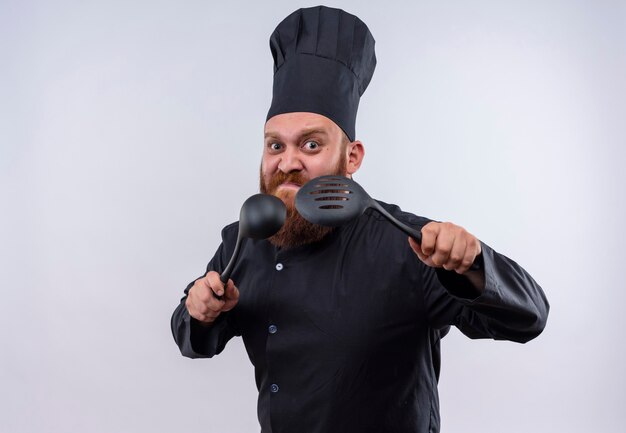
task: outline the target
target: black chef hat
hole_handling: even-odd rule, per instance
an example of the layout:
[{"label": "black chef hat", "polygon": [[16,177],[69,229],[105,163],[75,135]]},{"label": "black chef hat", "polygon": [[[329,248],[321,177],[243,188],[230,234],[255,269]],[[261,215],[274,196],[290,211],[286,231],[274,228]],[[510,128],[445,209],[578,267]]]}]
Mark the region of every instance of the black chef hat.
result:
[{"label": "black chef hat", "polygon": [[266,121],[275,115],[291,112],[312,112],[326,116],[336,123],[347,135],[350,140],[354,142],[356,116],[360,97],[364,92],[372,77],[376,64],[374,47],[375,41],[367,26],[357,17],[342,10],[323,6],[298,9],[284,19],[276,28],[270,38],[270,47],[274,61],[273,97]]}]

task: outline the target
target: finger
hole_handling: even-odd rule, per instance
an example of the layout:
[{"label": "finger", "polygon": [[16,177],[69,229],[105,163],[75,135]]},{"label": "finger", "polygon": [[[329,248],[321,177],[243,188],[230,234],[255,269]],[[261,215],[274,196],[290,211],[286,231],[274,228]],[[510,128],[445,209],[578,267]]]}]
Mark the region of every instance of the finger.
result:
[{"label": "finger", "polygon": [[436,240],[435,249],[433,253],[430,258],[437,267],[442,267],[448,260],[454,241],[454,233],[450,229],[443,227],[439,232]]},{"label": "finger", "polygon": [[207,304],[198,301],[197,297],[188,297],[186,303],[187,308],[190,315],[198,320],[202,321],[206,321],[208,319],[213,319],[220,313],[213,310]]},{"label": "finger", "polygon": [[189,291],[185,304],[190,316],[203,323],[212,323],[221,312],[224,303],[216,299],[212,291],[203,278],[196,281]]},{"label": "finger", "polygon": [[237,305],[239,298],[239,290],[230,279],[227,288],[225,298],[226,301],[222,311],[229,311]]},{"label": "finger", "polygon": [[464,273],[468,271],[481,251],[480,243],[475,237],[471,236],[470,240],[468,240],[466,251],[461,265],[457,271],[459,273]]},{"label": "finger", "polygon": [[[208,314],[213,313],[220,310],[220,307],[215,305],[216,298],[211,295],[201,297],[197,296],[193,296],[189,298],[192,306],[193,312],[196,314],[204,315]],[[210,289],[205,289],[205,291],[210,291]]]},{"label": "finger", "polygon": [[217,298],[210,284],[214,284],[208,280],[214,280],[213,274],[197,281],[191,289],[190,288],[189,296],[196,310],[200,313],[205,314],[209,311],[214,312],[219,311],[223,308],[224,302]]},{"label": "finger", "polygon": [[418,257],[423,261],[427,258],[422,251],[419,243],[411,237],[409,235],[408,240],[409,244],[411,248]]},{"label": "finger", "polygon": [[227,285],[225,293],[225,298],[232,301],[233,300],[237,300],[239,297],[239,292],[233,281],[234,280],[229,279]]},{"label": "finger", "polygon": [[443,265],[444,269],[449,270],[457,270],[461,265],[466,254],[467,246],[467,240],[462,236],[455,236],[447,262]]},{"label": "finger", "polygon": [[206,323],[211,323],[215,321],[215,320],[219,315],[219,313],[209,313],[205,314],[201,314],[196,317],[193,318],[195,318],[201,322]]},{"label": "finger", "polygon": [[211,289],[214,294],[221,297],[224,293],[224,285],[221,281],[220,276],[217,272],[213,271],[209,271],[205,278],[206,283]]},{"label": "finger", "polygon": [[214,296],[212,296],[209,302],[205,304],[207,309],[206,314],[210,313],[208,312],[218,313],[222,311],[226,302],[222,299],[219,299]]},{"label": "finger", "polygon": [[189,313],[192,317],[196,317],[194,316],[195,312],[195,307],[193,304],[191,297],[188,296],[185,302],[185,305]]},{"label": "finger", "polygon": [[475,255],[472,250],[468,248],[463,259],[461,264],[460,265],[455,271],[460,274],[463,274],[469,270],[474,261],[476,256]]},{"label": "finger", "polygon": [[435,250],[437,237],[439,233],[440,229],[439,223],[431,222],[423,227],[421,231],[422,235],[422,240],[420,246],[424,256],[428,257],[432,255]]},{"label": "finger", "polygon": [[431,259],[423,253],[420,246],[414,239],[410,238],[409,237],[409,241],[410,245],[414,252],[418,257],[421,262],[430,267],[435,267],[435,266]]},{"label": "finger", "polygon": [[482,250],[481,244],[479,240],[474,236],[472,235],[471,245],[470,243],[468,243],[468,247],[471,246],[471,247],[475,252],[475,256],[477,256],[481,254]]},{"label": "finger", "polygon": [[201,314],[202,305],[204,304],[203,298],[207,297],[205,294],[208,290],[201,281],[196,281],[193,286],[189,290],[187,298],[185,302],[187,308],[190,314],[195,317],[196,315]]},{"label": "finger", "polygon": [[198,303],[207,304],[213,297],[214,299],[213,293],[210,287],[204,279],[202,279],[194,284],[194,285],[191,289],[189,294],[192,299]]}]

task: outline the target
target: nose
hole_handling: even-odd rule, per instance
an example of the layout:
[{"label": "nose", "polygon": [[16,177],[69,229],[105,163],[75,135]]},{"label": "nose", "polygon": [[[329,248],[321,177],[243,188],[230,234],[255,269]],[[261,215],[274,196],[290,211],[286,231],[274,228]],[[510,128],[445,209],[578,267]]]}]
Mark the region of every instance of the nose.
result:
[{"label": "nose", "polygon": [[301,160],[296,149],[288,148],[281,154],[281,159],[278,166],[279,170],[285,173],[289,173],[293,171],[300,171],[304,168]]}]

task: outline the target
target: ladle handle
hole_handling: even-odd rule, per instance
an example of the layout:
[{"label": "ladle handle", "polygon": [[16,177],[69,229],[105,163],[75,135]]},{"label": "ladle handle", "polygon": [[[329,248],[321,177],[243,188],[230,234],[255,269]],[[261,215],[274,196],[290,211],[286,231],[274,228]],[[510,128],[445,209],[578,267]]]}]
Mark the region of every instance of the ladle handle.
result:
[{"label": "ladle handle", "polygon": [[[372,200],[375,209],[389,220],[393,224],[398,228],[421,244],[422,238],[421,232],[403,223],[397,219],[385,210],[379,203],[374,200]],[[482,261],[483,263],[482,253],[477,256],[472,264],[468,270],[477,271],[482,269]]]},{"label": "ladle handle", "polygon": [[[226,290],[226,286],[238,257],[241,249],[242,239],[243,239],[241,235],[238,235],[235,247],[233,253],[229,262],[224,270],[220,276],[220,280],[224,286],[224,294]],[[218,300],[223,300],[224,296],[218,296],[214,291],[214,295]]]}]

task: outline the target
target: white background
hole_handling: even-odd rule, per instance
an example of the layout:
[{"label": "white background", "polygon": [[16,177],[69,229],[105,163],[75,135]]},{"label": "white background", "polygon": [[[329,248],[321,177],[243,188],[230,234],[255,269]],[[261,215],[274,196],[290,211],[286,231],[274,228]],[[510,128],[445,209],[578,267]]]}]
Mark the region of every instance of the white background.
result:
[{"label": "white background", "polygon": [[[257,190],[263,125],[271,97],[272,63],[267,38],[281,19],[307,2],[39,1],[0,0],[0,291],[0,432],[258,432],[253,371],[239,338],[231,342],[223,354],[209,361],[182,358],[170,334],[169,319],[187,283],[201,274],[218,245],[222,226],[237,219],[241,203]],[[331,5],[355,14],[367,23],[377,41],[378,68],[361,102],[356,135],[366,146],[366,160],[356,178],[372,196],[418,214],[463,225],[488,244],[522,264],[544,288],[552,307],[546,331],[530,344],[469,340],[455,330],[444,339],[441,385],[442,432],[621,432],[626,421],[624,250],[626,131],[626,8],[624,2],[541,1],[519,2],[487,1],[375,2],[339,1]]]}]

